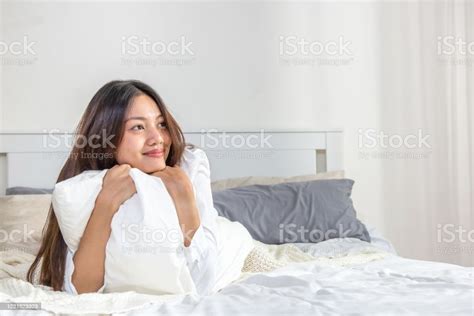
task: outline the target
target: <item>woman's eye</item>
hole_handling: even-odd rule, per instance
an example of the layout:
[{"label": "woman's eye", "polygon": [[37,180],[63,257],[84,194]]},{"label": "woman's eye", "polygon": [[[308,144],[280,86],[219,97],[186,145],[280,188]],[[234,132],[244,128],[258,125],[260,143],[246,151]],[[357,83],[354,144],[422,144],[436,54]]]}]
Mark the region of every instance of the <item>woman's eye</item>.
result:
[{"label": "woman's eye", "polygon": [[132,127],[131,130],[135,130],[144,129],[143,125],[136,125]]},{"label": "woman's eye", "polygon": [[166,123],[162,122],[157,124],[159,125],[158,126],[161,128],[166,128]]}]

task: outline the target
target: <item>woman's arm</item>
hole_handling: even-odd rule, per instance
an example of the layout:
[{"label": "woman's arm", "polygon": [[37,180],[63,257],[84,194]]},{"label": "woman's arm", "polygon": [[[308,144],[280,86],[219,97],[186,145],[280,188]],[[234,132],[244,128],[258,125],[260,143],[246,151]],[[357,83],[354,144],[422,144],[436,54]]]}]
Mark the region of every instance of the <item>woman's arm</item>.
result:
[{"label": "woman's arm", "polygon": [[89,292],[96,292],[104,285],[105,265],[105,256],[106,246],[111,233],[111,222],[114,215],[124,201],[130,198],[136,191],[133,181],[129,174],[131,166],[125,165],[117,165],[108,170],[103,180],[102,188],[96,199],[95,205],[76,252],[73,257],[74,269],[71,279],[72,284],[78,294]]},{"label": "woman's arm", "polygon": [[204,151],[198,149],[193,151],[193,158],[191,162],[190,171],[192,181],[195,192],[195,199],[200,218],[200,225],[198,229],[192,237],[192,241],[189,247],[185,247],[184,251],[192,277],[195,282],[197,291],[203,295],[206,295],[212,292],[216,282],[217,274],[218,250],[218,233],[217,220],[218,214],[214,207],[212,196],[209,161]]},{"label": "woman's arm", "polygon": [[195,233],[199,227],[201,223],[199,212],[194,196],[194,195],[187,196],[183,195],[180,197],[175,197],[174,201],[179,222],[184,238],[184,246],[187,247],[191,244],[191,241]]},{"label": "woman's arm", "polygon": [[[192,179],[189,179],[184,172],[174,171],[179,174],[172,177],[163,176],[163,172],[158,172],[154,174],[161,177],[174,201],[179,220],[184,236],[184,253],[186,257],[190,271],[197,288],[198,292],[204,295],[211,292],[214,286],[216,280],[218,249],[218,240],[217,236],[218,232],[216,219],[218,215],[213,205],[210,177],[210,167],[206,154],[201,150],[197,150],[192,153],[188,153],[189,157],[188,163],[186,167]],[[180,190],[176,190],[176,184],[181,182],[183,184]],[[180,178],[183,174],[186,178]],[[178,196],[181,191],[182,197]]]},{"label": "woman's arm", "polygon": [[89,292],[97,292],[103,286],[105,270],[104,268],[105,258],[105,250],[111,231],[111,221],[116,210],[114,205],[103,202],[98,198],[79,245],[78,249],[73,257],[74,265],[74,271],[72,275],[72,282],[78,294]]},{"label": "woman's arm", "polygon": [[184,246],[188,247],[190,244],[194,234],[200,225],[200,216],[194,193],[193,186],[190,180],[184,171],[179,166],[171,167],[168,166],[163,170],[153,173],[153,175],[161,178],[174,202],[179,222],[184,238]]}]

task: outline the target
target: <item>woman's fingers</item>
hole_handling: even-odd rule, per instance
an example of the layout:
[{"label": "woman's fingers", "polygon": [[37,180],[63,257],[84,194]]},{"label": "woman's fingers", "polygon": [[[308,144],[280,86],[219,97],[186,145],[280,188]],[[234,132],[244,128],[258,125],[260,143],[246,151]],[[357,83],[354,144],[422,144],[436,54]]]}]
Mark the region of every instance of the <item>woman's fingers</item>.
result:
[{"label": "woman's fingers", "polygon": [[120,165],[116,165],[108,170],[103,181],[103,184],[101,192],[107,199],[112,201],[120,205],[126,200],[130,198],[136,192],[136,188],[133,180],[129,173],[131,168],[131,166],[127,164]]}]

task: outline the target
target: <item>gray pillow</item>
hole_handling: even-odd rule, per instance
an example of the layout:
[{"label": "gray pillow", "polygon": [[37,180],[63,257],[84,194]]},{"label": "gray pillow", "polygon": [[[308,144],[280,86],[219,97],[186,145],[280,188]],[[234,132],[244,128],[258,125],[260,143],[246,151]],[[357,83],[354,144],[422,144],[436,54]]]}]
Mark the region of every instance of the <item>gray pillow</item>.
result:
[{"label": "gray pillow", "polygon": [[38,188],[24,187],[19,186],[17,187],[11,187],[6,189],[6,195],[22,195],[41,194],[50,194],[53,192],[53,188],[49,189],[42,188]]},{"label": "gray pillow", "polygon": [[219,214],[233,221],[238,221],[246,227],[254,239],[269,244],[311,242],[315,243],[333,238],[353,237],[370,243],[370,236],[364,224],[357,219],[351,198],[351,194],[354,181],[349,179],[338,179],[336,180],[318,180],[302,182],[283,183],[272,185],[254,185],[229,189],[213,192],[214,205]]}]

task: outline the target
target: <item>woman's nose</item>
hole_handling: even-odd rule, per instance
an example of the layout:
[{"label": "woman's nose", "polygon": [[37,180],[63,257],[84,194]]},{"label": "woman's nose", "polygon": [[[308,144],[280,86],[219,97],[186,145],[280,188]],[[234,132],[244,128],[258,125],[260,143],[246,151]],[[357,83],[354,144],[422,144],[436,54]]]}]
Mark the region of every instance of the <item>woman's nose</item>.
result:
[{"label": "woman's nose", "polygon": [[160,144],[164,143],[164,139],[161,131],[157,128],[152,128],[151,130],[150,128],[149,143],[150,145],[159,144]]}]

